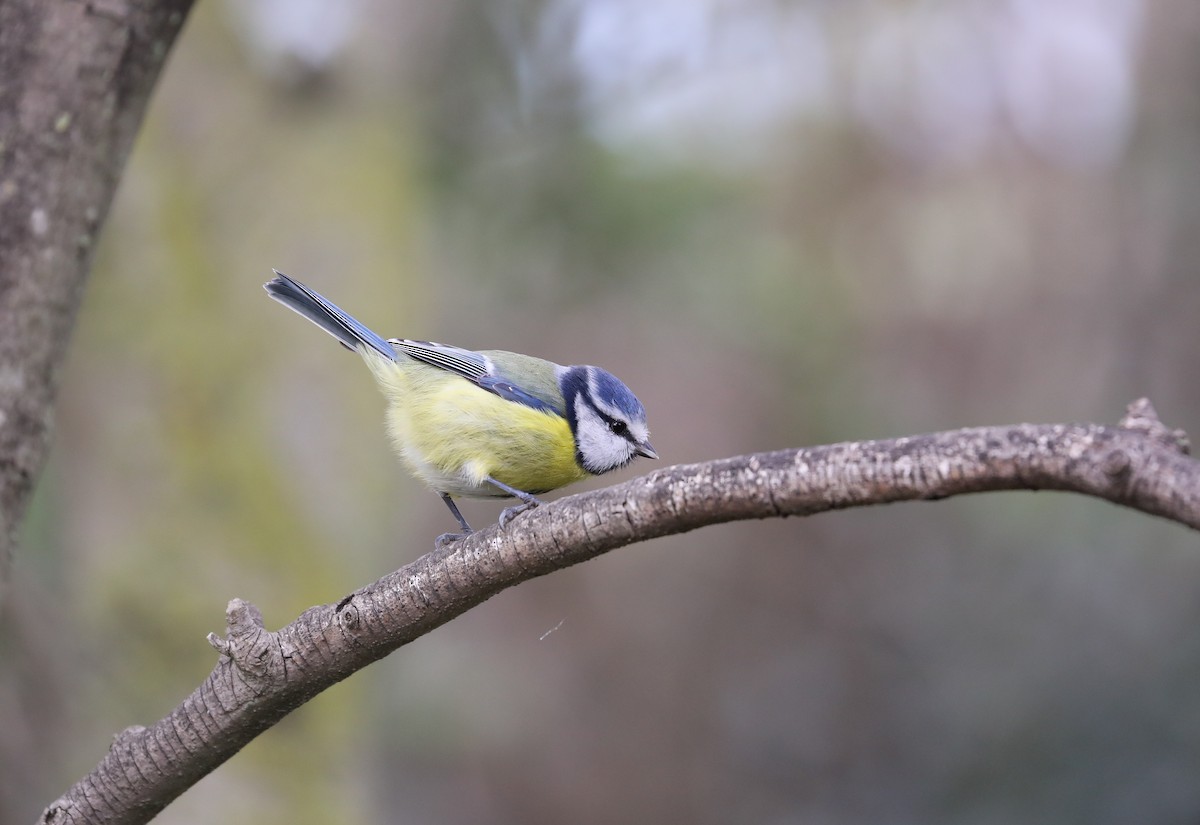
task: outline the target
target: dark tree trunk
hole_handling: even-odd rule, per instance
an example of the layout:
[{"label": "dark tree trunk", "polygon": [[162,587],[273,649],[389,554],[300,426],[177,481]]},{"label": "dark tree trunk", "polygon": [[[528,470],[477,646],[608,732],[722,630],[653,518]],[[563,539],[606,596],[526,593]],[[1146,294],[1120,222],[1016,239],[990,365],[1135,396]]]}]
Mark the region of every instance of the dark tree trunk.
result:
[{"label": "dark tree trunk", "polygon": [[[6,588],[17,532],[48,452],[57,381],[96,242],[156,79],[191,5],[191,0],[0,0],[0,607],[8,607]],[[13,713],[0,726],[0,823],[32,816],[30,795],[45,784],[44,772],[55,749],[53,728],[54,704],[44,688],[54,681],[53,655],[26,643],[46,636],[20,609],[3,610],[0,640],[11,667],[0,670],[0,698],[7,706],[30,693],[42,697],[41,714]]]},{"label": "dark tree trunk", "polygon": [[47,453],[57,379],[92,256],[96,235],[102,225],[153,85],[190,7],[192,0],[0,0],[0,580],[6,577],[15,535]]}]

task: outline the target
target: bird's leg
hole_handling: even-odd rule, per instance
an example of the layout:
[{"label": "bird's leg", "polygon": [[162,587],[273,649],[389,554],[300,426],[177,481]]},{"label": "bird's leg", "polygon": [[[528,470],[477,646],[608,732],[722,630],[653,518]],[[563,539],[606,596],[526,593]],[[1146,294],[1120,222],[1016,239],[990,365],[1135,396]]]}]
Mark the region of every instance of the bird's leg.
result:
[{"label": "bird's leg", "polygon": [[504,527],[514,517],[542,503],[539,499],[528,493],[512,487],[488,475],[485,480],[502,491],[521,500],[521,504],[505,509],[501,514],[499,520],[500,526]]},{"label": "bird's leg", "polygon": [[472,533],[472,529],[460,512],[450,495],[444,492],[439,492],[440,496],[455,518],[462,529],[462,533],[444,533],[437,537],[436,542],[436,546],[441,547],[449,543],[462,538]]}]

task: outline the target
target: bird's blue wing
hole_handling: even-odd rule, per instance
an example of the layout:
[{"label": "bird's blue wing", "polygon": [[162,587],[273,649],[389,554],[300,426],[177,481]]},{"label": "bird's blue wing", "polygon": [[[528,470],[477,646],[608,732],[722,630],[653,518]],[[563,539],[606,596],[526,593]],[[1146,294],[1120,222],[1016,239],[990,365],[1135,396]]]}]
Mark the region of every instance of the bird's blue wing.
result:
[{"label": "bird's blue wing", "polygon": [[485,390],[505,399],[534,409],[562,415],[562,411],[547,400],[517,385],[510,379],[497,373],[495,364],[484,354],[458,347],[431,342],[408,339],[392,339],[388,342],[405,354],[417,360],[461,376]]},{"label": "bird's blue wing", "polygon": [[504,379],[492,376],[488,376],[475,382],[482,388],[491,392],[509,401],[516,402],[540,411],[551,412],[561,416],[563,412],[553,405]]}]

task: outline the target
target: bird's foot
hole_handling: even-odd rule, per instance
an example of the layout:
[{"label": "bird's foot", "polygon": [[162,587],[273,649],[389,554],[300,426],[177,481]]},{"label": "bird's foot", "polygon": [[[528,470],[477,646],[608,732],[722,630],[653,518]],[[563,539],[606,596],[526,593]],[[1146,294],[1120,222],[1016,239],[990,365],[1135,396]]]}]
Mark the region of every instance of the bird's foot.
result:
[{"label": "bird's foot", "polygon": [[499,523],[502,528],[506,527],[509,521],[528,510],[535,508],[542,503],[531,495],[528,500],[524,500],[521,504],[507,508],[500,513]]},{"label": "bird's foot", "polygon": [[458,540],[472,533],[472,529],[463,516],[449,494],[440,491],[440,496],[459,524],[462,529],[461,533],[446,533],[439,535],[435,541],[435,547],[441,549]]},{"label": "bird's foot", "polygon": [[505,493],[519,499],[523,503],[503,510],[500,516],[499,523],[502,528],[514,517],[543,503],[531,494],[515,488],[488,475],[486,481]]},{"label": "bird's foot", "polygon": [[438,549],[443,549],[457,541],[462,539],[474,532],[468,528],[465,532],[455,533],[444,533],[438,536],[435,540],[435,547]]}]

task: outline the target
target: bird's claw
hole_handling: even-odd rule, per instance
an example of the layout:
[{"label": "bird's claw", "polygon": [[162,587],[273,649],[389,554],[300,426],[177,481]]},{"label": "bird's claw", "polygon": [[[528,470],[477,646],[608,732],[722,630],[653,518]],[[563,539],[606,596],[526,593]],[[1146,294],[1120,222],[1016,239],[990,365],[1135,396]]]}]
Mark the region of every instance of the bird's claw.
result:
[{"label": "bird's claw", "polygon": [[444,533],[438,536],[435,540],[435,548],[442,549],[455,542],[464,538],[474,531],[468,530],[464,532],[454,533]]},{"label": "bird's claw", "polygon": [[528,510],[537,507],[541,502],[535,498],[531,497],[529,501],[524,501],[520,504],[503,510],[499,518],[499,523],[502,528],[506,527],[509,521]]}]

